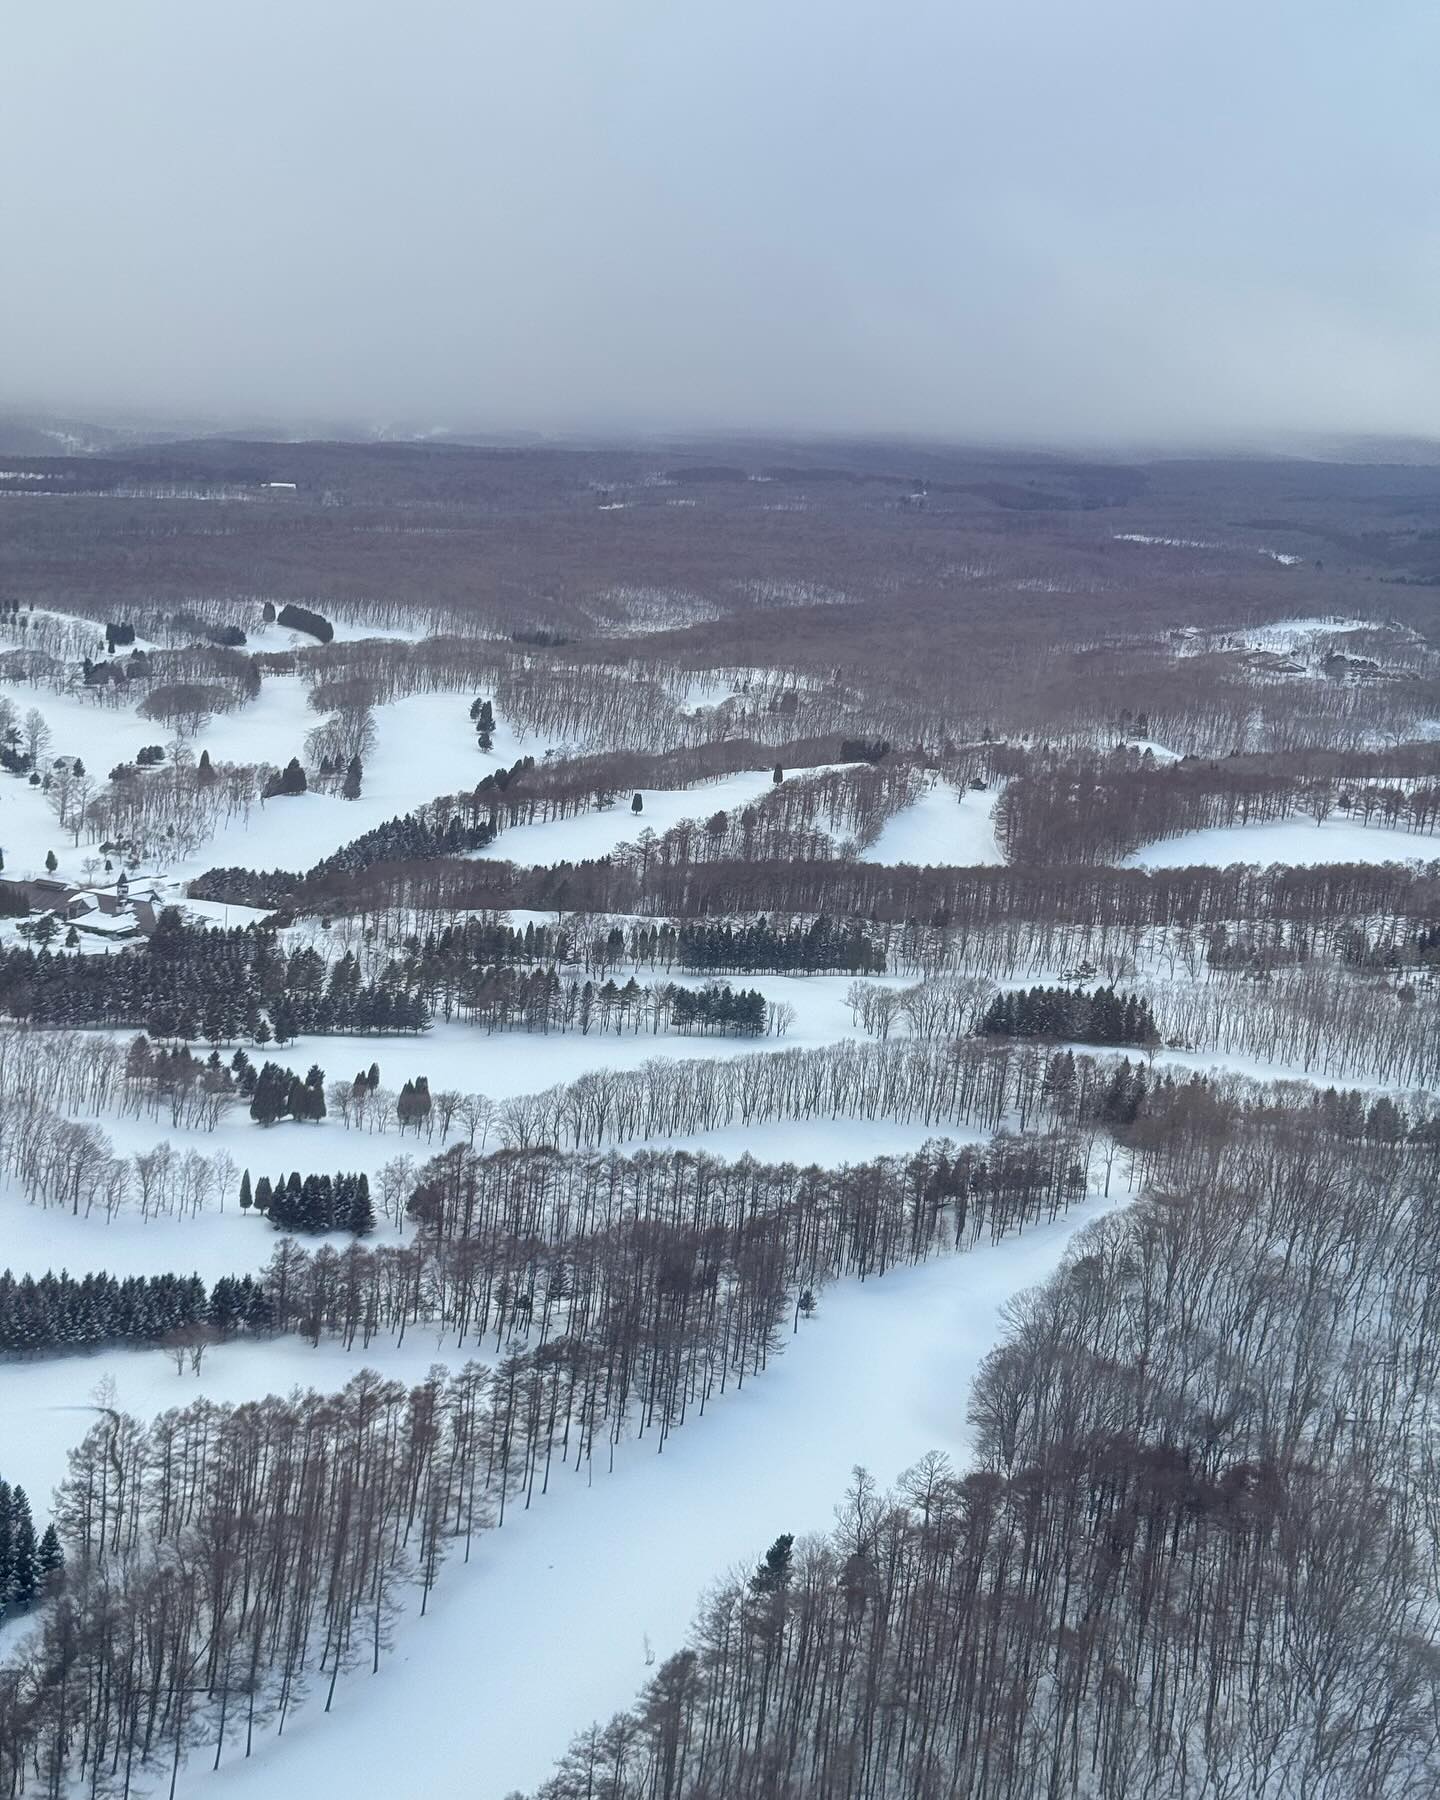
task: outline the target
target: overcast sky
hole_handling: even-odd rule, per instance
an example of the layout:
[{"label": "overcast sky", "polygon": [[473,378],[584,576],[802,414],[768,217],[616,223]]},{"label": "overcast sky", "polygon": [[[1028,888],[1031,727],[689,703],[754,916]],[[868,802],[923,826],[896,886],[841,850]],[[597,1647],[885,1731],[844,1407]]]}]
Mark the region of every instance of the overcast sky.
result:
[{"label": "overcast sky", "polygon": [[1037,440],[1224,441],[1284,429],[1440,433],[1440,8],[1431,0],[651,0],[46,0],[6,6],[0,61],[0,403],[425,425],[533,429],[856,428]]}]

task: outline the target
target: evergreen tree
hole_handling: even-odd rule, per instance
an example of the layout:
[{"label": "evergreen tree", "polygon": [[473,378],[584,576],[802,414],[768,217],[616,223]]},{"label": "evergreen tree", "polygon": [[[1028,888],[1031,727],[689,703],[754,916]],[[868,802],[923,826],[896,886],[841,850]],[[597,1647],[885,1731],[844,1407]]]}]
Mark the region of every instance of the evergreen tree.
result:
[{"label": "evergreen tree", "polygon": [[631,809],[633,814],[638,815],[643,811],[643,795],[638,791],[634,793]]},{"label": "evergreen tree", "polygon": [[370,1196],[368,1176],[362,1171],[355,1185],[346,1220],[336,1220],[358,1236],[366,1235],[374,1231],[377,1222]]},{"label": "evergreen tree", "polygon": [[46,852],[45,865],[48,872],[53,875],[56,871],[58,867],[58,860],[53,849]]},{"label": "evergreen tree", "polygon": [[248,1212],[254,1203],[252,1192],[250,1173],[247,1167],[242,1175],[239,1192],[239,1206],[243,1212]]},{"label": "evergreen tree", "polygon": [[356,800],[361,796],[362,770],[361,760],[358,754],[352,757],[347,767],[342,787],[342,796],[348,800]]},{"label": "evergreen tree", "polygon": [[54,1522],[49,1522],[41,1538],[38,1551],[38,1565],[43,1584],[48,1585],[51,1580],[64,1570],[65,1558]]},{"label": "evergreen tree", "polygon": [[773,1542],[749,1583],[751,1592],[757,1595],[771,1595],[782,1592],[789,1586],[793,1573],[793,1534],[782,1534]]},{"label": "evergreen tree", "polygon": [[0,1620],[4,1615],[12,1597],[14,1560],[13,1555],[13,1537],[11,1507],[11,1489],[9,1483],[0,1478]]},{"label": "evergreen tree", "polygon": [[294,1078],[278,1065],[267,1061],[260,1071],[250,1109],[252,1120],[263,1125],[271,1125],[290,1111],[290,1091]]},{"label": "evergreen tree", "polygon": [[12,1605],[22,1608],[30,1606],[36,1597],[40,1574],[36,1537],[28,1499],[23,1488],[17,1485],[11,1490],[10,1513],[10,1596]]}]

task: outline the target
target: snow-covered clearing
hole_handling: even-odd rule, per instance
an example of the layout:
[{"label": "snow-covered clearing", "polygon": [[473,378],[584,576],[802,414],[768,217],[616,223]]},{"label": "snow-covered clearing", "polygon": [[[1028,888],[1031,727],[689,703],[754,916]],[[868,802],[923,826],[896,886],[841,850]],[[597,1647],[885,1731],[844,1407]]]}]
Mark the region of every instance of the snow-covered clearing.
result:
[{"label": "snow-covered clearing", "polygon": [[1165,763],[1175,762],[1181,760],[1180,754],[1168,746],[1156,740],[1147,738],[1127,739],[1126,747],[1142,755],[1147,752],[1158,762]]},{"label": "snow-covered clearing", "polygon": [[888,865],[998,865],[1004,861],[993,827],[994,793],[969,789],[959,793],[951,783],[936,780],[914,804],[889,819],[874,844],[862,853],[865,861]]},{"label": "snow-covered clearing", "polygon": [[1129,867],[1159,868],[1240,864],[1308,866],[1329,863],[1382,863],[1440,859],[1440,837],[1360,824],[1333,816],[1320,825],[1312,819],[1294,819],[1197,830],[1141,847],[1124,860]]},{"label": "snow-covered clearing", "polygon": [[[446,693],[407,696],[375,709],[377,742],[365,763],[362,793],[357,800],[313,792],[256,803],[248,817],[229,820],[196,854],[165,866],[166,875],[182,879],[214,866],[236,864],[258,869],[306,869],[360,834],[443,793],[469,790],[488,772],[531,753],[502,721],[497,727],[491,753],[479,753],[464,696]],[[252,704],[214,717],[191,742],[195,754],[208,749],[213,762],[285,764],[292,756],[303,759],[306,734],[323,720],[308,704],[308,686],[297,676],[267,678]],[[170,731],[133,713],[73,697],[44,694],[36,702],[53,734],[47,758],[79,756],[97,782],[147,744],[168,743]],[[23,777],[0,777],[0,839],[8,875],[23,877],[43,874],[46,853],[55,851],[61,877],[77,881],[95,846],[61,831],[47,798]]]},{"label": "snow-covered clearing", "polygon": [[772,769],[739,772],[689,789],[642,789],[642,812],[633,813],[633,792],[622,796],[610,807],[567,818],[517,826],[502,832],[479,856],[501,858],[522,865],[542,865],[600,859],[611,854],[619,844],[635,841],[646,828],[658,835],[684,819],[706,820],[716,812],[742,808],[763,798],[773,785]]},{"label": "snow-covered clearing", "polygon": [[278,1741],[266,1737],[251,1760],[228,1760],[214,1778],[198,1755],[180,1784],[187,1795],[335,1792],[337,1757],[362,1775],[366,1792],[492,1800],[543,1781],[573,1733],[629,1704],[647,1675],[647,1645],[657,1662],[678,1648],[702,1592],[726,1567],[755,1562],[777,1534],[825,1531],[857,1463],[887,1483],[932,1448],[965,1456],[968,1385],[1000,1330],[999,1310],[1012,1295],[1049,1277],[1077,1231],[1106,1205],[1097,1200],[1061,1221],[993,1246],[826,1290],[818,1313],[763,1376],[724,1398],[671,1437],[661,1458],[647,1441],[623,1447],[612,1475],[566,1476],[528,1513],[512,1512],[502,1532],[483,1533],[464,1567],[458,1545],[430,1601],[428,1618],[401,1623],[397,1650],[376,1675],[345,1682],[328,1717],[312,1702]]}]

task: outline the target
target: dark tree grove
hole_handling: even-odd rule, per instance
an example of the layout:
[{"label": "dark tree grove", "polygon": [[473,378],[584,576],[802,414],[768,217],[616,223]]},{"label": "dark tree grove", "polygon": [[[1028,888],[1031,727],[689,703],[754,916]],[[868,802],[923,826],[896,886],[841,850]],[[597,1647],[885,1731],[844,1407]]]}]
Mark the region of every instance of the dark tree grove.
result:
[{"label": "dark tree grove", "polygon": [[1078,989],[1036,987],[997,994],[981,1018],[978,1029],[984,1035],[1067,1040],[1101,1046],[1144,1046],[1158,1044],[1160,1037],[1148,1000],[1134,994],[1117,994],[1113,988],[1098,988],[1090,994]]},{"label": "dark tree grove", "polygon": [[322,644],[328,644],[334,637],[333,625],[320,614],[309,608],[293,603],[288,603],[281,607],[275,617],[275,621],[280,627],[304,632],[318,640]]}]

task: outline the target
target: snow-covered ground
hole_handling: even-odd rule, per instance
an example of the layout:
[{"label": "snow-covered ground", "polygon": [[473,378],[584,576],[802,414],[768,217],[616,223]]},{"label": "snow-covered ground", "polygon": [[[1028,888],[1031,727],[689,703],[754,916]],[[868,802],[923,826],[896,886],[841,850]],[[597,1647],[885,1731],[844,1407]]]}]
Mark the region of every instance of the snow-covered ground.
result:
[{"label": "snow-covered ground", "polygon": [[1306,866],[1327,863],[1377,863],[1440,859],[1440,837],[1360,824],[1333,816],[1320,825],[1312,819],[1294,819],[1206,829],[1175,836],[1140,848],[1125,860],[1129,866],[1159,868],[1207,865],[1222,867],[1240,863]]},{"label": "snow-covered ground", "polygon": [[622,796],[611,807],[568,818],[517,826],[502,832],[480,856],[500,858],[522,865],[541,865],[599,859],[612,853],[620,843],[634,842],[646,828],[658,835],[684,819],[705,820],[718,811],[745,807],[763,798],[774,784],[771,768],[737,773],[688,789],[641,789],[642,812],[633,813],[633,792]]},{"label": "snow-covered ground", "polygon": [[1050,1276],[1073,1235],[1106,1204],[1095,1200],[1063,1221],[972,1252],[826,1290],[817,1313],[763,1376],[717,1402],[671,1437],[660,1458],[648,1441],[623,1447],[614,1473],[586,1479],[571,1472],[528,1512],[512,1512],[502,1531],[483,1534],[464,1567],[457,1550],[430,1600],[427,1619],[402,1623],[399,1648],[377,1674],[343,1682],[331,1715],[309,1705],[278,1741],[267,1737],[251,1760],[229,1759],[214,1777],[199,1757],[180,1782],[184,1794],[262,1795],[335,1792],[336,1757],[363,1774],[367,1792],[493,1800],[543,1781],[573,1733],[629,1704],[647,1676],[647,1648],[657,1663],[678,1648],[704,1589],[728,1567],[756,1563],[777,1535],[825,1532],[858,1463],[886,1485],[931,1449],[966,1455],[968,1386],[1000,1330],[999,1310],[1013,1294]]},{"label": "snow-covered ground", "polygon": [[875,843],[862,853],[865,861],[889,865],[997,865],[1004,861],[993,827],[994,792],[967,789],[959,793],[951,783],[936,780],[914,804],[889,819]]},{"label": "snow-covered ground", "polygon": [[[357,800],[312,792],[255,804],[248,819],[230,820],[194,855],[165,866],[170,878],[192,876],[209,867],[233,864],[259,869],[305,869],[358,835],[441,794],[471,789],[489,771],[535,752],[501,722],[490,753],[479,752],[463,694],[422,694],[405,697],[375,709],[377,745],[365,762],[362,792]],[[282,767],[293,755],[304,759],[305,736],[323,720],[308,704],[308,687],[298,676],[266,678],[259,697],[249,706],[215,717],[191,742],[196,755],[207,749],[213,762],[266,762]],[[108,708],[83,699],[44,693],[36,701],[53,735],[47,758],[79,756],[99,783],[119,761],[132,760],[142,745],[168,742],[170,732],[128,710]],[[20,877],[43,874],[46,852],[55,851],[61,878],[80,880],[83,861],[95,855],[95,846],[62,833],[46,796],[22,777],[0,776],[0,838],[7,874]]]}]

